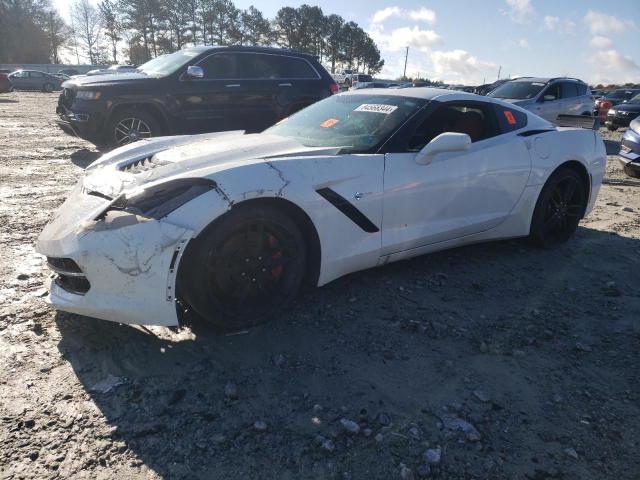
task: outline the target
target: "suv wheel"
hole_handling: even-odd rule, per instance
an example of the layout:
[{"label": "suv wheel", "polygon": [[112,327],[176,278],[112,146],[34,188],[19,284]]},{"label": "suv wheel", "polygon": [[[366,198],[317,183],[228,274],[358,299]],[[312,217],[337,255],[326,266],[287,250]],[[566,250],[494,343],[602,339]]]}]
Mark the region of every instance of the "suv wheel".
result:
[{"label": "suv wheel", "polygon": [[54,88],[53,84],[49,83],[45,83],[43,86],[43,90],[48,93],[50,93],[52,92]]},{"label": "suv wheel", "polygon": [[154,136],[158,136],[161,132],[160,124],[154,116],[144,111],[131,109],[116,113],[110,120],[106,135],[106,142],[109,147],[114,148],[129,144],[144,138],[149,138]]}]

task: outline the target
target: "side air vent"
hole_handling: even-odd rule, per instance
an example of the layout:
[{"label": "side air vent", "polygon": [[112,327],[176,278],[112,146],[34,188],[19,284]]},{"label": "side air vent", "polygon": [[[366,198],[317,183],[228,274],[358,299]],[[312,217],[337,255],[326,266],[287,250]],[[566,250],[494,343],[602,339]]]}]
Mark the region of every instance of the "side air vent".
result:
[{"label": "side air vent", "polygon": [[172,162],[158,160],[155,156],[150,156],[124,165],[120,167],[120,171],[128,173],[136,174],[151,170],[161,166],[170,164]]}]

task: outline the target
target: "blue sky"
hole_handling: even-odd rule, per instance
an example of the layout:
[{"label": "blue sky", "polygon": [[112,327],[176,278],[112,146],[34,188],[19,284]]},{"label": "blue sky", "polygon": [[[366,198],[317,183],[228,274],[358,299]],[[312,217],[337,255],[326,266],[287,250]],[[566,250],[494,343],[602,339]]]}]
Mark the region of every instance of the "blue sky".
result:
[{"label": "blue sky", "polygon": [[[338,13],[348,20],[354,20],[376,40],[386,64],[381,76],[396,77],[402,74],[404,63],[404,47],[410,46],[407,74],[424,76],[449,82],[472,84],[496,80],[500,65],[503,77],[523,75],[550,76],[571,75],[593,83],[640,82],[640,0],[437,0],[421,1],[399,0],[323,0],[320,4],[325,14]],[[235,0],[237,6],[243,9],[253,4],[271,19],[282,6],[298,6],[304,3],[317,4],[313,1]],[[68,0],[55,0],[61,10],[68,11]]]}]

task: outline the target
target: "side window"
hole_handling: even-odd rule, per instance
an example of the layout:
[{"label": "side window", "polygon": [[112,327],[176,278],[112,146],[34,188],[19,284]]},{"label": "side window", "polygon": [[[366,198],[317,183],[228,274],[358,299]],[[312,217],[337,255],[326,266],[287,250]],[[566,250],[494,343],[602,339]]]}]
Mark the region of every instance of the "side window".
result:
[{"label": "side window", "polygon": [[316,72],[306,60],[300,58],[281,56],[273,56],[278,65],[279,77],[285,79],[317,79],[318,75]]},{"label": "side window", "polygon": [[207,57],[197,64],[199,66],[204,70],[204,79],[232,79],[238,77],[237,65],[238,59],[236,54],[228,53],[221,53],[219,54],[213,54]]},{"label": "side window", "polygon": [[564,99],[567,98],[572,98],[578,96],[578,93],[576,84],[571,82],[562,82],[562,97],[560,97]]},{"label": "side window", "polygon": [[420,124],[415,130],[409,141],[407,149],[411,151],[419,151],[432,140],[439,135],[446,132],[467,133],[473,142],[480,141],[498,135],[493,125],[491,108],[490,104],[482,105],[475,103],[456,102],[449,104],[444,104],[439,107]]},{"label": "side window", "polygon": [[40,72],[29,72],[29,77],[32,78],[43,78],[44,76],[44,74]]},{"label": "side window", "polygon": [[587,85],[585,84],[579,83],[581,84],[576,84],[578,91],[578,96],[582,96],[586,95],[587,91]]},{"label": "side window", "polygon": [[546,95],[550,95],[554,96],[556,100],[562,98],[561,83],[560,84],[559,82],[552,85],[551,85],[545,90],[540,98],[541,101]]},{"label": "side window", "polygon": [[28,72],[22,71],[13,74],[14,77],[19,78],[24,78],[28,77]]},{"label": "side window", "polygon": [[253,79],[275,79],[279,76],[276,63],[274,61],[277,57],[271,55],[255,54],[251,54],[242,54],[239,56],[240,64],[239,70],[242,78]]},{"label": "side window", "polygon": [[498,126],[501,134],[506,133],[524,128],[527,124],[527,116],[525,113],[499,105],[494,105],[498,122]]}]

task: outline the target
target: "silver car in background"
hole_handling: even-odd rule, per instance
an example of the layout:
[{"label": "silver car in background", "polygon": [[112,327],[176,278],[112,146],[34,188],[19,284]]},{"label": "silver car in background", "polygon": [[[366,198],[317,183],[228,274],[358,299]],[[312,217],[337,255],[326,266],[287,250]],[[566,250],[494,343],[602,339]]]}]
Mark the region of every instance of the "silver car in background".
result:
[{"label": "silver car in background", "polygon": [[592,115],[594,101],[589,86],[584,82],[578,79],[564,77],[552,78],[521,77],[505,83],[489,93],[488,96],[500,99],[521,107],[547,120],[555,123],[559,115]]}]

